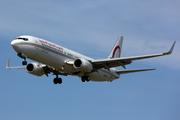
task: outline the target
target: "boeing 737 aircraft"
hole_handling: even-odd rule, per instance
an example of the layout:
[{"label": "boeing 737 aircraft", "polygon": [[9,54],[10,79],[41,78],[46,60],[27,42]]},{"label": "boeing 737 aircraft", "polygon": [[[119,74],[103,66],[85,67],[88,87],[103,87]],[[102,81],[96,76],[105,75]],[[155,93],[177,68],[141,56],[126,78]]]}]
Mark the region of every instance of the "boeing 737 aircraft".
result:
[{"label": "boeing 737 aircraft", "polygon": [[[121,66],[125,69],[127,68],[125,66],[132,63],[132,61],[137,60],[155,57],[167,55],[171,54],[173,50],[176,40],[173,44],[171,48],[168,52],[157,54],[146,55],[140,56],[126,57],[120,58],[122,49],[123,37],[119,36],[114,46],[107,59],[104,59],[96,60],[75,52],[63,47],[45,40],[43,39],[31,36],[20,36],[11,42],[12,47],[16,51],[18,56],[25,60],[21,63],[27,66],[17,67],[9,67],[9,62],[10,58],[9,57],[6,63],[5,68],[10,69],[24,69],[29,73],[37,76],[41,76],[45,74],[48,78],[48,74],[52,73],[57,76],[53,80],[54,84],[60,83],[58,84],[62,84],[62,79],[58,77],[60,75],[65,75],[63,76],[71,75],[80,77],[82,81],[83,82],[88,81],[86,82],[93,81],[108,81],[112,82],[114,80],[119,78],[121,74],[122,74],[145,71],[156,70],[154,69],[148,69],[128,70],[118,70],[119,66]],[[26,58],[39,62],[37,63],[31,63],[27,64]]]}]

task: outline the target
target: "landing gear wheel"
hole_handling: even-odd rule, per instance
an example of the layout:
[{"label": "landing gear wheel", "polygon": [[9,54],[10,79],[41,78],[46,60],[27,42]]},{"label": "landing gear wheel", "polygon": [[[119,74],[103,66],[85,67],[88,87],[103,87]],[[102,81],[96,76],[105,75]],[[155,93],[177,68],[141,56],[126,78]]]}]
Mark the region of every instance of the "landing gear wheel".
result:
[{"label": "landing gear wheel", "polygon": [[59,83],[57,82],[57,78],[54,78],[53,83],[54,81],[54,85],[55,84]]},{"label": "landing gear wheel", "polygon": [[90,77],[88,75],[86,76],[82,76],[81,79],[82,83],[83,82],[87,81],[88,83],[90,81]]},{"label": "landing gear wheel", "polygon": [[62,79],[60,78],[54,78],[54,81],[53,79],[54,84],[58,84],[57,83],[61,84],[62,83]]},{"label": "landing gear wheel", "polygon": [[27,65],[27,61],[23,61],[22,64],[23,65]]},{"label": "landing gear wheel", "polygon": [[88,76],[85,77],[85,78],[88,83],[90,81],[90,77]]},{"label": "landing gear wheel", "polygon": [[82,76],[81,79],[82,82],[85,82],[86,81],[85,76]]},{"label": "landing gear wheel", "polygon": [[62,83],[62,79],[60,78],[58,78],[58,83],[61,84]]}]

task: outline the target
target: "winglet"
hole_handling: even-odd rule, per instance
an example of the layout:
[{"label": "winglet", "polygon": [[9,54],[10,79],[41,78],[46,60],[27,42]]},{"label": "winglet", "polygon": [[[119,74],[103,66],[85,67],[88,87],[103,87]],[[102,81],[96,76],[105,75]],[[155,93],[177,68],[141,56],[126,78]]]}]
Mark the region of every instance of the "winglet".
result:
[{"label": "winglet", "polygon": [[167,55],[171,54],[174,48],[174,46],[176,42],[175,40],[171,48],[168,52],[164,53],[163,54],[163,55]]},{"label": "winglet", "polygon": [[9,61],[10,57],[8,57],[5,67],[7,70],[9,67]]}]

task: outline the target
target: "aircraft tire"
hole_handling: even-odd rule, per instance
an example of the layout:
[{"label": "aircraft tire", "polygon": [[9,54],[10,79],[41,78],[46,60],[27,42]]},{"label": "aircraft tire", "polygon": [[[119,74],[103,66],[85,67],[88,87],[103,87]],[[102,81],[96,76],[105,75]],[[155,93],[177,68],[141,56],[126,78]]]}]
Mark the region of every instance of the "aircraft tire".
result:
[{"label": "aircraft tire", "polygon": [[60,78],[58,78],[58,83],[61,84],[62,83],[62,79]]},{"label": "aircraft tire", "polygon": [[85,79],[88,83],[90,81],[90,77],[88,76],[86,76]]},{"label": "aircraft tire", "polygon": [[23,65],[27,65],[27,61],[23,61],[22,64]]},{"label": "aircraft tire", "polygon": [[53,83],[55,84],[59,83],[58,82],[57,78],[54,78]]},{"label": "aircraft tire", "polygon": [[90,81],[90,77],[88,76],[82,76],[81,79],[82,82],[86,82],[85,81],[89,82]]},{"label": "aircraft tire", "polygon": [[82,76],[81,79],[82,82],[85,82],[86,81],[85,76]]}]

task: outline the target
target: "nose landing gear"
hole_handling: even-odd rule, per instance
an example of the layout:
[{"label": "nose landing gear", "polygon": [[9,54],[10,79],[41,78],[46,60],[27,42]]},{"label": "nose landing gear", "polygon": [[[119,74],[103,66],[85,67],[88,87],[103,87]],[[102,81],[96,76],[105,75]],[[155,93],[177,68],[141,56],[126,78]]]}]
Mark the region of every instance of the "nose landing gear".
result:
[{"label": "nose landing gear", "polygon": [[22,62],[22,65],[27,65],[26,57],[28,57],[26,55],[22,53],[18,53],[17,55],[21,58],[25,60]]},{"label": "nose landing gear", "polygon": [[25,59],[22,63],[22,65],[27,65],[27,61]]}]

